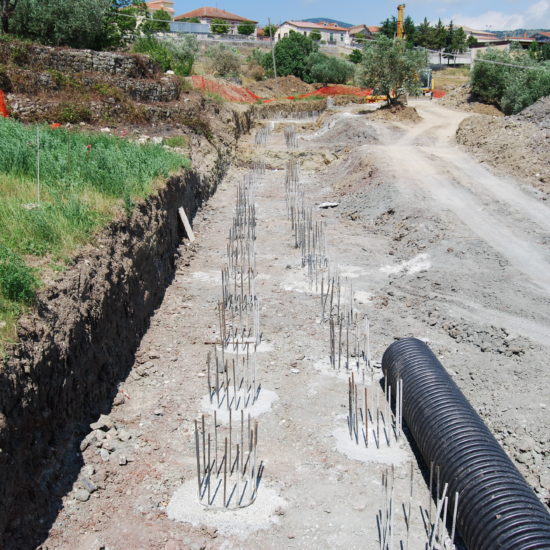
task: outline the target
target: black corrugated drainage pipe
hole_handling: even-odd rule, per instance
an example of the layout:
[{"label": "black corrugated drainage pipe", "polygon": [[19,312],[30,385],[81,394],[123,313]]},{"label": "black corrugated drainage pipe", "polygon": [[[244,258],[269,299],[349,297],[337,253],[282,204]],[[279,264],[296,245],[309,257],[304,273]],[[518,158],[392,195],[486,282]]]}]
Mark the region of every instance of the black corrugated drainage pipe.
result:
[{"label": "black corrugated drainage pipe", "polygon": [[385,351],[382,362],[382,369],[390,384],[395,387],[399,378],[403,381],[403,417],[426,463],[439,466],[442,483],[448,483],[448,496],[459,492],[457,528],[469,550],[550,550],[550,515],[473,408],[426,344],[418,339],[406,338],[395,342]]}]

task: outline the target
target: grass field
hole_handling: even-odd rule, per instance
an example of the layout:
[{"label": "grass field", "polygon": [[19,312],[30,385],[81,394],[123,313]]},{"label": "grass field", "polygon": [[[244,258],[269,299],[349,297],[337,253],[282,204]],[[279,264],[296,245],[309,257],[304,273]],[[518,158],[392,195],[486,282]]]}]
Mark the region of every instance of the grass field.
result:
[{"label": "grass field", "polygon": [[144,198],[152,192],[156,182],[189,163],[185,157],[166,150],[160,145],[138,145],[123,139],[103,134],[82,133],[46,126],[31,126],[0,118],[0,347],[14,337],[15,322],[18,316],[33,303],[45,265],[59,270],[77,247],[90,239],[96,231],[122,212],[130,213],[136,200]]}]

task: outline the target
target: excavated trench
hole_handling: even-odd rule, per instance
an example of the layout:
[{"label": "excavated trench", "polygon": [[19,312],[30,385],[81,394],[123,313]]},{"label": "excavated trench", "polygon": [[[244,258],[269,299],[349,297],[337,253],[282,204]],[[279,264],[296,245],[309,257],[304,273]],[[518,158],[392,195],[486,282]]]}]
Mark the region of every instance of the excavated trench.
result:
[{"label": "excavated trench", "polygon": [[135,359],[135,353],[149,325],[151,316],[161,303],[167,288],[173,279],[177,258],[190,253],[193,247],[182,244],[185,233],[177,209],[183,207],[190,221],[215,192],[230,164],[239,138],[251,129],[255,119],[270,115],[259,107],[231,111],[224,133],[209,140],[202,136],[192,138],[191,157],[194,168],[171,177],[158,192],[137,206],[131,217],[114,222],[97,236],[94,243],[79,251],[71,266],[58,281],[41,292],[35,312],[21,319],[18,328],[18,341],[7,353],[0,368],[0,546],[4,549],[34,548],[42,541],[62,505],[62,499],[74,482],[82,465],[82,440],[91,421],[110,410],[117,398],[118,386],[127,375]]},{"label": "excavated trench", "polygon": [[79,466],[74,459],[84,425],[100,413],[108,411],[117,392],[117,385],[127,374],[134,360],[134,352],[149,324],[150,316],[159,305],[174,274],[175,257],[186,252],[180,246],[184,232],[176,211],[181,205],[191,219],[214,190],[224,170],[217,162],[218,172],[205,177],[193,171],[171,177],[161,191],[140,205],[129,220],[112,224],[99,237],[97,245],[81,252],[70,271],[56,286],[46,290],[41,297],[37,313],[22,320],[19,327],[19,342],[0,370],[0,448],[0,530],[6,543],[17,540],[16,547],[29,541],[19,541],[18,533],[35,531],[36,519],[46,524],[58,508],[60,495],[69,487]]}]

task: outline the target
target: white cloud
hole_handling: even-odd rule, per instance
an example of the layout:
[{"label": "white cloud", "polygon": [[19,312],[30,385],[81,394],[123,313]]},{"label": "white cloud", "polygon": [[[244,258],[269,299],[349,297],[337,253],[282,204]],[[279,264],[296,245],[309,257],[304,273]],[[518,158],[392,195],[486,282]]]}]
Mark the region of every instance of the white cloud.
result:
[{"label": "white cloud", "polygon": [[542,0],[532,3],[524,12],[518,13],[506,13],[498,11],[489,11],[478,16],[467,17],[461,14],[457,14],[452,17],[454,23],[468,26],[478,29],[511,30],[519,28],[545,28],[550,27],[550,0]]}]

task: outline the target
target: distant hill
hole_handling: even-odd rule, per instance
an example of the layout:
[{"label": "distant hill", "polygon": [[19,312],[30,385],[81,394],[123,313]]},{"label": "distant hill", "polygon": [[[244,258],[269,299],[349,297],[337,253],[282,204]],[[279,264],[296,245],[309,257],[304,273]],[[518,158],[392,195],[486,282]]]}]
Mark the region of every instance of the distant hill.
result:
[{"label": "distant hill", "polygon": [[550,32],[550,30],[546,29],[514,29],[516,30],[502,31],[494,31],[489,31],[496,35],[500,38],[511,37],[522,37],[525,35],[529,37],[538,32]]},{"label": "distant hill", "polygon": [[304,19],[301,21],[308,22],[317,23],[326,22],[331,23],[335,23],[339,26],[346,28],[350,28],[354,25],[347,23],[329,18],[310,18],[308,19]]}]

